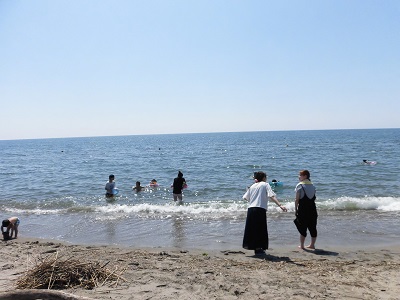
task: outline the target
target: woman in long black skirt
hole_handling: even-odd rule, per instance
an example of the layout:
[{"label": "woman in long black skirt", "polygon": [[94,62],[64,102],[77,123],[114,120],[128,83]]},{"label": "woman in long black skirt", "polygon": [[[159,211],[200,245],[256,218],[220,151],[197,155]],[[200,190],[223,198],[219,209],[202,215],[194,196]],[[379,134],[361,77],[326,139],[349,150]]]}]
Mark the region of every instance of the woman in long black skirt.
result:
[{"label": "woman in long black skirt", "polygon": [[250,250],[254,250],[256,254],[265,254],[264,250],[268,249],[268,241],[267,218],[266,213],[268,206],[268,199],[270,199],[278,205],[284,212],[288,210],[280,204],[270,186],[266,181],[267,177],[266,173],[261,171],[254,173],[255,182],[246,192],[242,198],[250,202],[248,208],[243,243],[243,248]]}]

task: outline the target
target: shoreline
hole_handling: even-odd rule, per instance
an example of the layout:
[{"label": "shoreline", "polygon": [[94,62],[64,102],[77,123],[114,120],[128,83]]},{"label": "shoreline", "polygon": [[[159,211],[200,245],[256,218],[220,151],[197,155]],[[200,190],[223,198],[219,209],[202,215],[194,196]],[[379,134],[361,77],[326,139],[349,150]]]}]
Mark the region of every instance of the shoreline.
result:
[{"label": "shoreline", "polygon": [[5,293],[15,291],[15,283],[24,273],[42,259],[49,256],[70,257],[83,261],[96,261],[120,272],[123,279],[116,284],[106,284],[87,291],[81,287],[63,290],[68,293],[93,299],[248,299],[266,298],[277,299],[341,298],[366,299],[396,299],[400,291],[400,244],[382,247],[378,245],[366,248],[349,246],[305,251],[289,247],[272,247],[264,257],[254,257],[253,252],[239,247],[224,250],[165,248],[142,248],[108,245],[98,246],[74,244],[54,240],[21,237],[3,243],[0,252],[0,299],[5,299]]}]

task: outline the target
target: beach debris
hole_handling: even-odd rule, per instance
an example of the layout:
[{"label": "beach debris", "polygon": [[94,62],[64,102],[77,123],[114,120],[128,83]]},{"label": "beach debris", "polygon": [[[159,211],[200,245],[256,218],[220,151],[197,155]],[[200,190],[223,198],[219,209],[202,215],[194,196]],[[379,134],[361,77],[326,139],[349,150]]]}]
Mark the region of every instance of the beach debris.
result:
[{"label": "beach debris", "polygon": [[160,254],[158,255],[163,256],[171,256],[168,252],[164,251],[162,251],[158,253]]},{"label": "beach debris", "polygon": [[228,250],[224,250],[220,252],[224,254],[224,255],[235,254],[246,254],[242,251],[236,251]]},{"label": "beach debris", "polygon": [[102,265],[98,262],[87,262],[71,258],[58,257],[58,251],[56,254],[46,257],[37,263],[32,269],[28,270],[17,280],[16,287],[19,289],[64,289],[76,287],[80,287],[86,289],[90,289],[112,283],[117,285],[120,280],[126,281],[120,274],[125,270],[116,268],[113,272],[105,267],[110,263],[108,262]]}]

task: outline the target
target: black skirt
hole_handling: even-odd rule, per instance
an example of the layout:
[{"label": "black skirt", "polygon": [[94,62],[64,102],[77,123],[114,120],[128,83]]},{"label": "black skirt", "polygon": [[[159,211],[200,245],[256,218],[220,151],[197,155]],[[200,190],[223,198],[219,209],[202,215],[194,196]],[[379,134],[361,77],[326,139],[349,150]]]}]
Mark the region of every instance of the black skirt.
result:
[{"label": "black skirt", "polygon": [[250,250],[260,249],[260,248],[265,250],[268,249],[268,242],[267,219],[266,210],[262,208],[256,207],[248,208],[244,235],[243,242],[243,248]]}]

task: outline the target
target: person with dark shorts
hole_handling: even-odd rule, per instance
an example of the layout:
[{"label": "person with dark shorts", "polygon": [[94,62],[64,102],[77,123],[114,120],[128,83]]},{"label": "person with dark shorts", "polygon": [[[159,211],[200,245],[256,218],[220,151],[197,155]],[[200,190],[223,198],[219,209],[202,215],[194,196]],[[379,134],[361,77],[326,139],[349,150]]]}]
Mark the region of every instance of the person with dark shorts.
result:
[{"label": "person with dark shorts", "polygon": [[179,199],[178,204],[182,204],[183,202],[182,191],[186,186],[186,182],[184,177],[183,179],[183,173],[180,171],[179,170],[177,178],[175,178],[171,187],[173,188],[173,198],[175,202]]},{"label": "person with dark shorts", "polygon": [[307,229],[310,233],[311,237],[311,243],[305,248],[315,249],[315,244],[317,237],[317,221],[318,215],[315,202],[316,196],[316,190],[314,186],[310,180],[310,172],[307,170],[303,170],[299,172],[299,182],[296,186],[295,191],[296,195],[295,200],[295,210],[296,218],[294,222],[300,234],[300,244],[298,247],[305,250],[304,242],[307,235]]}]

